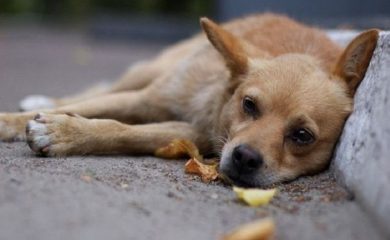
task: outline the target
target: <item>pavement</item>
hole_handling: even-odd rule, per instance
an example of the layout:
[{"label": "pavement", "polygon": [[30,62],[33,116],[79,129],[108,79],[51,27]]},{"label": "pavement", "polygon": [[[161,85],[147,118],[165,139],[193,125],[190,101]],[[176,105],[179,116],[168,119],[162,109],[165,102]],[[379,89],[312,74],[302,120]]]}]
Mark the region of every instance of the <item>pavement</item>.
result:
[{"label": "pavement", "polygon": [[333,167],[335,170],[337,179],[355,194],[357,200],[363,208],[367,210],[372,217],[382,228],[386,233],[388,238],[390,238],[390,165],[389,159],[390,151],[390,103],[387,98],[390,94],[390,86],[389,82],[390,76],[390,31],[381,31],[378,42],[363,82],[360,85],[355,96],[354,111],[346,122],[343,133],[340,139],[340,143],[335,152],[335,157]]},{"label": "pavement", "polygon": [[[202,183],[198,177],[184,174],[184,160],[165,160],[152,157],[108,156],[91,156],[56,158],[44,158],[35,156],[24,143],[0,143],[0,239],[27,239],[31,240],[68,239],[98,240],[103,239],[217,239],[239,225],[260,218],[271,217],[276,221],[277,239],[386,239],[378,226],[355,199],[354,195],[338,184],[332,169],[318,175],[303,177],[295,181],[278,186],[279,193],[267,207],[251,208],[237,201],[230,187],[220,182]],[[61,96],[73,93],[101,80],[115,79],[130,63],[153,56],[164,46],[158,44],[98,41],[90,38],[82,32],[69,29],[44,28],[40,26],[0,26],[0,111],[16,111],[18,101],[25,95],[38,93],[53,96]]]}]

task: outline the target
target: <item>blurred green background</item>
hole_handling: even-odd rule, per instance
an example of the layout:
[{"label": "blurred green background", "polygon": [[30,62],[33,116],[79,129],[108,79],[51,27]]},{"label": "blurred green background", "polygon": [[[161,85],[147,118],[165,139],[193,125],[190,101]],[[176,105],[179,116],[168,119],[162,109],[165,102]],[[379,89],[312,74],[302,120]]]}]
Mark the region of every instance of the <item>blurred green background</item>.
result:
[{"label": "blurred green background", "polygon": [[214,16],[215,1],[199,0],[188,0],[184,1],[166,0],[0,0],[0,23],[11,24],[26,25],[34,23],[48,26],[54,24],[56,28],[66,26],[68,27],[81,29],[89,35],[97,39],[113,39],[139,41],[147,40],[151,41],[168,42],[173,42],[186,37],[191,36],[194,32],[199,31],[199,26],[198,22],[199,16]]},{"label": "blurred green background", "polygon": [[390,0],[292,0],[187,0],[183,1],[173,0],[0,0],[0,24],[7,23],[29,24],[33,23],[48,24],[60,24],[68,26],[81,28],[95,37],[112,39],[173,41],[189,36],[200,29],[198,21],[200,16],[207,16],[219,21],[223,21],[248,14],[268,11],[282,13],[307,23],[326,28],[346,28],[365,29],[374,27],[384,29],[390,29]]},{"label": "blurred green background", "polygon": [[99,0],[0,0],[0,14],[13,15],[37,15],[37,17],[46,17],[70,20],[71,19],[82,19],[86,17],[89,17],[97,13],[104,12],[126,13],[159,14],[169,14],[187,17],[199,16],[203,14],[212,12],[214,1],[194,0],[179,1],[169,0]]}]

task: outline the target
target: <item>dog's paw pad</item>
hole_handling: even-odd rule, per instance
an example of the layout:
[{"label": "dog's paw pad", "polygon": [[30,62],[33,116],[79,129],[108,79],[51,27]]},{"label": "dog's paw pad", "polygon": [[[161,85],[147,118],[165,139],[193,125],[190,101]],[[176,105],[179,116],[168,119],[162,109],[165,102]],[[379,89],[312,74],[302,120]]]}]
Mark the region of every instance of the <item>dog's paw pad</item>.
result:
[{"label": "dog's paw pad", "polygon": [[55,101],[51,98],[41,95],[31,95],[24,98],[24,99],[20,101],[19,105],[19,109],[22,111],[30,111],[40,109],[50,109],[55,107],[56,106]]}]

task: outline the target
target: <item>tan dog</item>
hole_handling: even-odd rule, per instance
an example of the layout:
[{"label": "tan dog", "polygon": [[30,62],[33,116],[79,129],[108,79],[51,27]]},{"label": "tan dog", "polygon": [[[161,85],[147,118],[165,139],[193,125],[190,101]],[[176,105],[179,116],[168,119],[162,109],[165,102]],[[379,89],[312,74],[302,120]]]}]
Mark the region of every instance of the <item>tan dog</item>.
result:
[{"label": "tan dog", "polygon": [[205,18],[200,21],[209,41],[201,34],[166,50],[150,62],[143,63],[131,68],[124,76],[108,90],[97,92],[93,98],[89,92],[72,98],[51,101],[57,108],[29,112],[0,114],[0,140],[26,139],[33,151],[50,156],[80,154],[151,154],[174,139],[183,138],[194,141],[203,154],[221,154],[220,171],[236,184],[259,186],[296,178],[301,175],[318,172],[328,165],[333,149],[342,130],[345,121],[352,110],[353,95],[364,75],[379,36],[377,30],[366,31],[353,40],[344,51],[328,39],[323,32],[300,24],[284,16],[265,14],[239,19],[220,26]]}]

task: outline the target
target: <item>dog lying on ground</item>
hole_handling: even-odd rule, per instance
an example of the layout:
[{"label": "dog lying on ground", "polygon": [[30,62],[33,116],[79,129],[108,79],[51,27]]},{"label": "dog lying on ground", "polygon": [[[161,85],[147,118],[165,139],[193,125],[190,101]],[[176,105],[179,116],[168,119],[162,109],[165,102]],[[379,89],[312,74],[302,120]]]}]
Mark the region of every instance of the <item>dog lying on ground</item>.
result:
[{"label": "dog lying on ground", "polygon": [[262,14],[234,20],[220,26],[205,17],[200,20],[205,35],[199,34],[167,49],[154,59],[131,67],[120,80],[108,89],[85,93],[71,98],[55,100],[43,99],[43,104],[29,104],[30,108],[46,107],[48,103],[55,108],[38,109],[20,113],[0,113],[0,140],[26,140],[33,151],[48,156],[87,154],[152,154],[159,148],[178,138],[192,140],[203,154],[220,154],[220,172],[237,185],[261,186],[292,179],[302,175],[315,173],[326,168],[346,119],[352,110],[354,93],[365,73],[377,42],[378,30],[369,30],[356,37],[344,50],[328,39],[322,31],[298,23],[284,16],[269,14]]}]

